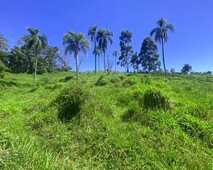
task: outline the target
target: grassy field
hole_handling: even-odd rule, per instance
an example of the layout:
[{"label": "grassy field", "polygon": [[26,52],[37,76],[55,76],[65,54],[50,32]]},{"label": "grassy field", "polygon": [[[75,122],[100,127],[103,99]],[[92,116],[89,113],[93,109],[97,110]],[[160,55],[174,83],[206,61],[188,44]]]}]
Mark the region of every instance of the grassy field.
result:
[{"label": "grassy field", "polygon": [[78,82],[72,72],[47,74],[38,76],[36,88],[32,86],[32,75],[7,73],[4,79],[0,79],[0,169],[79,169],[166,169],[182,169],[213,170],[213,77],[201,75],[171,75],[166,77],[158,75],[114,73],[81,73]]}]

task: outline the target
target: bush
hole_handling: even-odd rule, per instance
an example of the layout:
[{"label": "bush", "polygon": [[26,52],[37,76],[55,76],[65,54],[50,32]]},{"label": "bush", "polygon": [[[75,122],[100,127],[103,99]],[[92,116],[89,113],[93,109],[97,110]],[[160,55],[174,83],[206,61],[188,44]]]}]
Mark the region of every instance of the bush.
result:
[{"label": "bush", "polygon": [[133,102],[129,107],[127,111],[122,115],[122,120],[125,121],[139,121],[141,119],[142,115],[142,109],[138,104],[137,102]]},{"label": "bush", "polygon": [[99,78],[98,79],[95,85],[98,86],[106,86],[104,85],[108,84],[108,82],[105,78],[104,80],[104,76],[102,76]]},{"label": "bush", "polygon": [[64,89],[59,95],[56,100],[56,102],[58,105],[58,117],[62,122],[66,122],[77,116],[79,116],[79,121],[80,119],[80,111],[81,109],[88,97],[88,92],[79,85],[74,85],[74,86]]},{"label": "bush", "polygon": [[123,82],[123,86],[128,87],[133,85],[137,83],[137,81],[135,77],[127,77]]},{"label": "bush", "polygon": [[196,138],[197,137],[205,143],[211,148],[213,147],[213,137],[211,128],[213,128],[210,125],[193,117],[194,116],[186,115],[182,117],[181,117],[178,122],[179,125],[183,131],[191,136]]},{"label": "bush", "polygon": [[0,60],[0,78],[4,78],[6,67]]},{"label": "bush", "polygon": [[119,78],[115,77],[114,77],[110,79],[110,82],[113,83],[117,83],[121,81]]},{"label": "bush", "polygon": [[170,102],[168,98],[163,94],[162,93],[162,92],[152,89],[148,90],[147,90],[144,95],[144,107],[146,110],[153,109],[161,109],[166,110],[170,109]]},{"label": "bush", "polygon": [[73,76],[69,76],[65,77],[65,78],[60,80],[60,82],[67,82],[73,79],[75,77]]},{"label": "bush", "polygon": [[145,76],[143,77],[141,77],[141,82],[147,85],[150,85],[151,83],[151,81],[149,77]]}]

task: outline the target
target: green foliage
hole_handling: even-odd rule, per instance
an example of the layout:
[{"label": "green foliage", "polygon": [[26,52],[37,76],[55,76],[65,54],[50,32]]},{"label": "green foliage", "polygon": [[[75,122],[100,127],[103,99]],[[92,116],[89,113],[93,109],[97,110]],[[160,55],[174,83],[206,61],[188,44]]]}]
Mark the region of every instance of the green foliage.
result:
[{"label": "green foliage", "polygon": [[168,33],[169,31],[174,32],[175,27],[174,26],[173,24],[167,24],[167,23],[166,19],[162,18],[157,21],[157,23],[158,27],[154,28],[151,32],[150,35],[153,36],[154,34],[154,40],[159,43],[161,44],[162,48],[162,53],[163,63],[165,75],[166,75],[166,69],[165,60],[164,49],[164,45],[168,40],[168,36],[169,38]]},{"label": "green foliage", "polygon": [[8,42],[6,38],[1,34],[0,35],[0,51],[4,51],[4,52],[8,50]]},{"label": "green foliage", "polygon": [[171,105],[169,100],[168,97],[161,92],[154,89],[150,89],[146,91],[144,95],[144,108],[148,110],[151,109],[162,109],[167,110],[171,108]]},{"label": "green foliage", "polygon": [[118,64],[119,64],[123,67],[125,67],[127,72],[129,72],[130,60],[131,55],[132,57],[133,51],[132,46],[130,44],[132,41],[132,33],[130,31],[126,30],[124,31],[122,31],[120,37],[119,36],[120,42],[121,51],[121,55],[120,55]]},{"label": "green foliage", "polygon": [[140,121],[142,118],[142,110],[141,106],[139,106],[138,102],[132,102],[129,106],[128,110],[125,112],[124,113],[122,116],[122,120],[125,121],[129,121],[127,122],[134,121]]},{"label": "green foliage", "polygon": [[193,137],[198,138],[204,142],[208,145],[208,147],[212,148],[213,146],[213,136],[212,125],[205,124],[201,121],[189,115],[186,115],[179,119],[178,123],[183,130],[188,134]]},{"label": "green foliage", "polygon": [[103,77],[105,76],[100,76],[95,84],[97,86],[104,86],[108,84],[108,81]]},{"label": "green foliage", "polygon": [[93,53],[95,56],[95,72],[97,72],[97,56],[99,55],[97,49],[97,37],[98,25],[94,25],[90,27],[88,31],[88,36],[92,37],[91,38],[91,41],[94,42],[94,48]]},{"label": "green foliage", "polygon": [[111,45],[113,42],[113,32],[107,29],[102,29],[97,32],[97,36],[96,38],[98,45],[99,50],[100,48],[100,52],[104,54],[104,71],[106,71],[106,60],[105,58],[106,50],[108,47],[108,41]]},{"label": "green foliage", "polygon": [[69,76],[65,77],[65,78],[60,80],[60,82],[67,82],[73,79],[75,77],[71,76]]},{"label": "green foliage", "polygon": [[123,83],[123,86],[128,87],[133,85],[137,83],[137,79],[134,77],[128,77],[123,81],[122,85]]},{"label": "green foliage", "polygon": [[58,117],[62,122],[66,122],[77,116],[80,116],[80,111],[83,105],[88,98],[88,92],[82,87],[78,84],[75,85],[70,87],[63,90],[59,95],[56,100],[56,102],[58,105]]},{"label": "green foliage", "polygon": [[72,31],[68,31],[68,33],[64,35],[63,39],[63,43],[65,46],[65,53],[66,55],[71,54],[69,55],[74,54],[74,56],[76,63],[76,72],[77,80],[79,77],[79,58],[78,54],[81,52],[84,52],[82,53],[87,54],[87,50],[89,49],[90,45],[89,41],[86,39],[84,34],[80,33],[76,33]]},{"label": "green foliage", "polygon": [[134,70],[134,72],[138,72],[139,68],[139,66],[140,62],[139,57],[136,51],[132,56],[130,62]]},{"label": "green foliage", "polygon": [[6,68],[4,64],[0,61],[0,78],[4,78]]},{"label": "green foliage", "polygon": [[142,67],[143,67],[144,71],[149,71],[147,72],[156,71],[160,66],[160,64],[158,50],[157,46],[153,40],[151,39],[153,38],[148,37],[145,39],[144,40],[142,44],[141,50],[139,55]]},{"label": "green foliage", "polygon": [[192,66],[188,65],[190,64],[185,64],[181,70],[181,71],[183,74],[187,74],[192,70]]},{"label": "green foliage", "polygon": [[[213,155],[212,150],[213,95],[212,76],[200,75],[193,75],[189,76],[178,74],[166,77],[156,74],[132,74],[118,73],[114,74],[96,73],[82,73],[80,78],[62,82],[61,81],[72,75],[67,72],[46,73],[38,76],[37,81],[39,86],[31,88],[29,82],[33,76],[29,74],[13,74],[6,72],[4,79],[0,79],[0,169],[142,169],[212,169],[213,165],[212,160]],[[169,104],[172,109],[165,110],[161,108],[149,108],[145,110],[144,99],[144,95],[149,91],[158,95],[157,99],[166,97],[170,101],[176,101]],[[68,123],[61,123],[59,116],[59,112],[67,109],[67,113],[72,114],[76,112],[72,120],[61,119]],[[107,81],[107,85],[103,86],[95,86],[96,82],[101,76]],[[123,86],[123,83],[126,79],[135,82],[132,86]],[[61,105],[56,100],[61,96]],[[146,80],[152,83],[145,83]],[[71,112],[72,108],[75,112]]]}]

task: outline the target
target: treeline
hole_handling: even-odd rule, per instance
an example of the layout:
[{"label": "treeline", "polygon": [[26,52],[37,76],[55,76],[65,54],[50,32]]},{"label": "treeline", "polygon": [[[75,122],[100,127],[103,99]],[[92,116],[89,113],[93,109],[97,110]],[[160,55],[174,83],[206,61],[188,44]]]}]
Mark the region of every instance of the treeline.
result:
[{"label": "treeline", "polygon": [[2,36],[4,35],[0,34],[0,61],[2,66],[4,63],[4,67],[8,70],[13,73],[32,73],[35,71],[35,67],[37,68],[36,71],[40,74],[48,72],[59,71],[65,71],[70,70],[70,69],[66,61],[63,57],[63,55],[59,55],[59,48],[57,47],[53,47],[48,44],[47,36],[43,34],[44,35],[40,35],[38,29],[27,28],[29,29],[27,29],[29,33],[30,34],[24,36],[19,40],[18,45],[13,47],[9,52],[8,49],[8,45],[7,40]]},{"label": "treeline", "polygon": [[[120,50],[116,50],[111,54],[114,58],[113,61],[109,59],[108,54],[106,57],[108,46],[113,44],[113,32],[108,29],[99,29],[97,25],[91,26],[88,31],[88,35],[91,39],[91,43],[93,44],[93,48],[95,71],[96,73],[100,68],[100,57],[103,56],[103,65],[104,71],[112,71],[113,63],[115,64],[115,72],[116,70],[116,65],[120,65],[121,67],[125,68],[126,72],[130,72],[130,67],[136,72],[148,72],[162,71],[166,75],[168,71],[166,68],[164,50],[164,46],[168,39],[169,32],[174,32],[174,24],[168,24],[164,18],[161,18],[157,23],[157,27],[151,30],[150,33],[143,41],[139,52],[134,51],[132,45],[132,39],[133,35],[131,31],[127,30],[122,31],[119,37],[120,43]],[[66,60],[63,55],[59,53],[59,48],[50,46],[46,35],[40,34],[38,29],[28,28],[28,34],[23,36],[19,41],[17,46],[13,47],[9,52],[7,41],[0,33],[0,72],[6,69],[14,73],[34,73],[34,78],[33,82],[35,83],[37,73],[41,74],[41,73],[57,71],[67,71],[71,70]],[[87,54],[90,47],[90,43],[82,33],[76,33],[72,31],[68,31],[63,37],[63,44],[65,48],[62,54],[69,55],[73,55],[75,59],[76,71],[77,79],[79,76],[79,67],[83,60],[84,59],[79,59],[79,53]],[[185,64],[180,72],[187,74],[192,71],[192,67],[188,64]],[[159,60],[158,47],[156,43],[158,43],[162,49],[162,59],[163,71],[161,68],[161,63]],[[174,68],[169,72],[174,73]],[[207,73],[211,75],[211,72]]]}]

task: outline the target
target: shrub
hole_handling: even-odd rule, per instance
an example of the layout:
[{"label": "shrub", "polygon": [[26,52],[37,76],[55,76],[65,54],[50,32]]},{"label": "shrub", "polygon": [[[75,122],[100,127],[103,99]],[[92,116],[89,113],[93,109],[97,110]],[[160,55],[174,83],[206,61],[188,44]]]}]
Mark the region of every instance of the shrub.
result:
[{"label": "shrub", "polygon": [[149,77],[145,76],[143,77],[141,77],[141,82],[147,85],[150,85],[151,81]]},{"label": "shrub", "polygon": [[71,76],[69,76],[65,77],[65,78],[60,80],[60,82],[67,82],[73,79],[75,77]]},{"label": "shrub", "polygon": [[103,86],[107,84],[108,84],[108,82],[105,78],[104,80],[104,76],[100,76],[102,77],[99,77],[95,85],[98,86]]},{"label": "shrub", "polygon": [[134,77],[127,77],[123,82],[123,86],[128,87],[133,85],[137,83],[136,78]]},{"label": "shrub", "polygon": [[66,122],[77,116],[79,116],[79,121],[80,119],[80,111],[83,105],[87,99],[88,97],[88,92],[79,85],[76,84],[71,87],[64,89],[59,95],[56,100],[56,102],[58,105],[58,117],[62,122]]},{"label": "shrub", "polygon": [[0,60],[0,78],[4,78],[6,67]]},{"label": "shrub", "polygon": [[144,95],[144,108],[148,110],[151,109],[159,109],[168,110],[170,107],[170,102],[168,98],[161,92],[154,89],[149,89],[151,90],[147,90]]},{"label": "shrub", "polygon": [[185,115],[179,119],[178,122],[179,125],[183,131],[193,137],[197,137],[204,142],[211,148],[213,147],[213,137],[211,128],[213,128],[210,125],[193,117],[194,116],[187,115]]},{"label": "shrub", "polygon": [[142,110],[140,106],[139,106],[137,102],[133,102],[129,107],[127,111],[122,115],[122,120],[125,121],[139,121],[141,118],[142,114]]},{"label": "shrub", "polygon": [[120,77],[119,75],[119,78],[122,82],[125,78],[125,76],[121,75]]},{"label": "shrub", "polygon": [[110,82],[113,83],[117,83],[121,81],[119,78],[115,77],[114,77],[110,79]]}]

